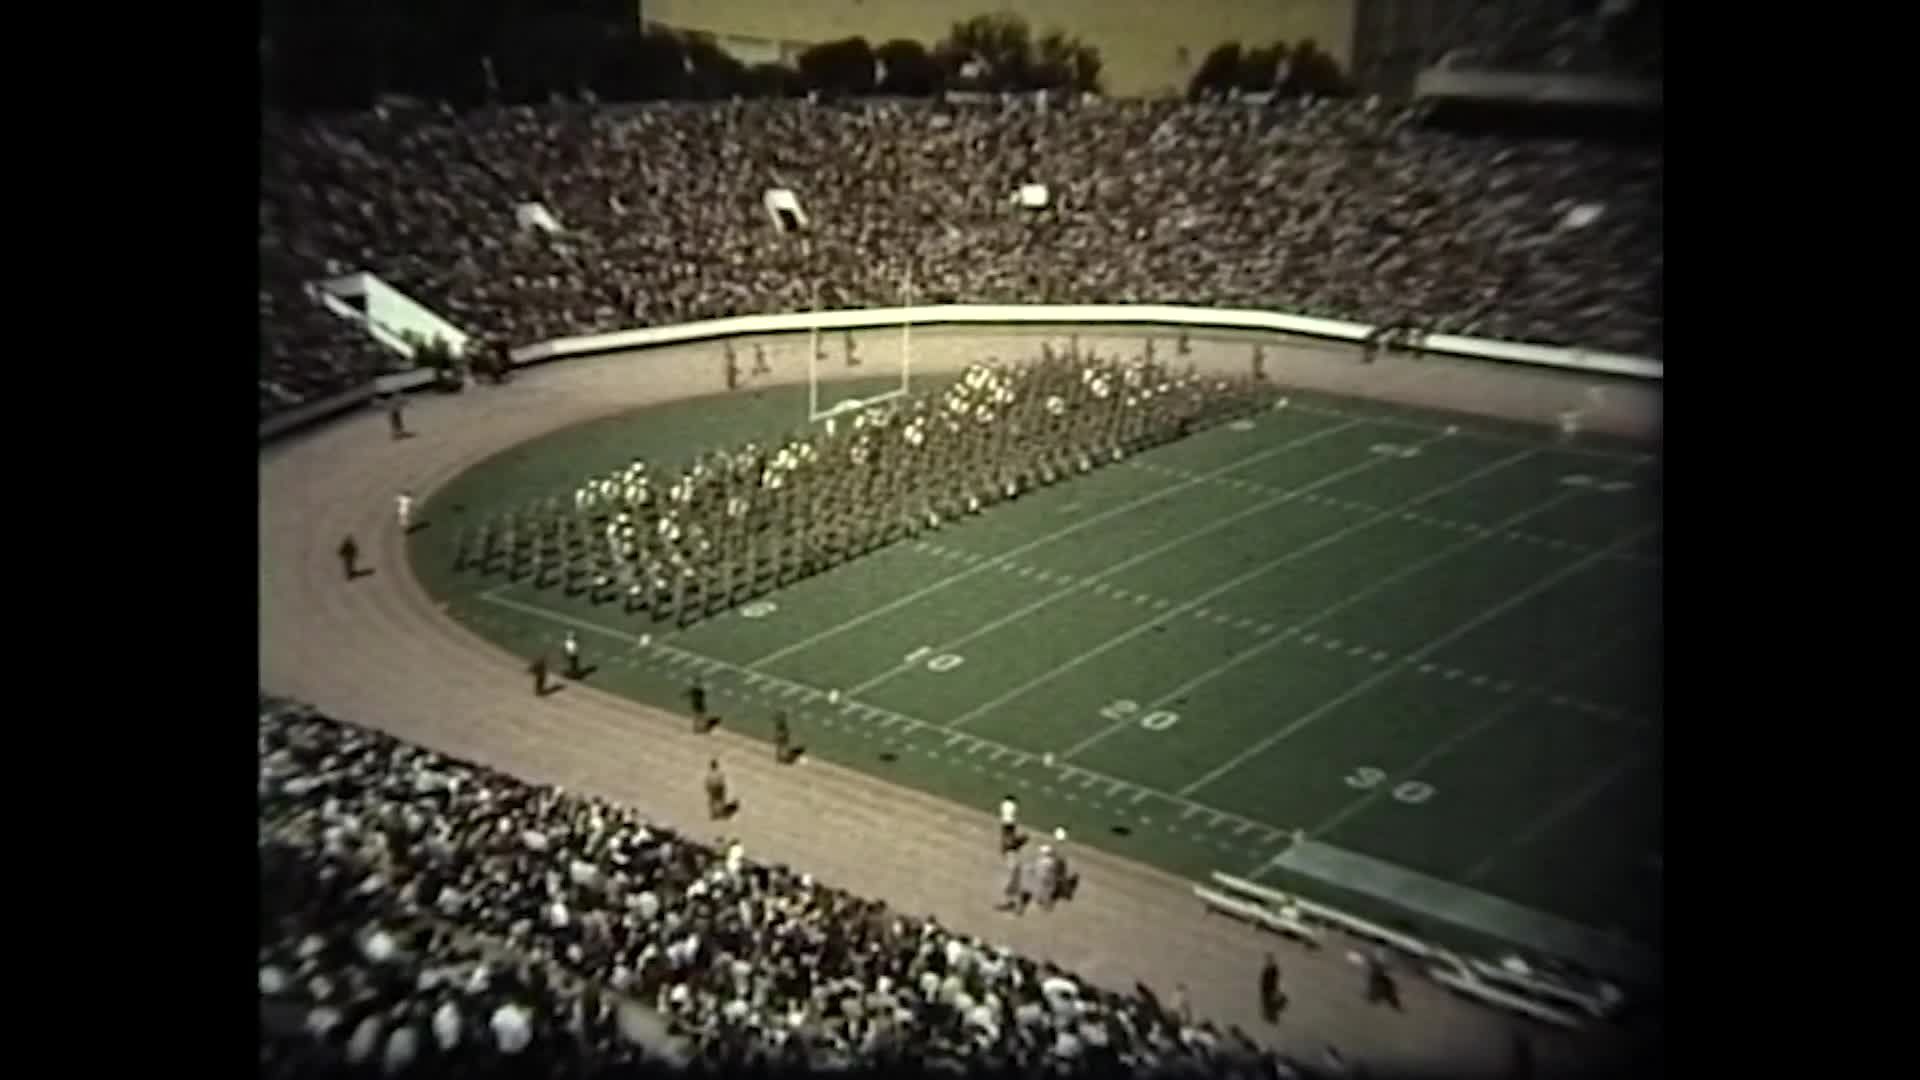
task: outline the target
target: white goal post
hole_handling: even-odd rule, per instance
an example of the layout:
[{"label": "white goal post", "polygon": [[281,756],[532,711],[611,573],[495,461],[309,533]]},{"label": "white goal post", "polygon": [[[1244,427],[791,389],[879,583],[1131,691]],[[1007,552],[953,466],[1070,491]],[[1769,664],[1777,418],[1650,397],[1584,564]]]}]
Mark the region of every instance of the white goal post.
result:
[{"label": "white goal post", "polygon": [[[911,313],[913,309],[913,285],[910,274],[902,282],[902,314],[899,360],[899,381],[896,387],[864,397],[852,397],[821,406],[821,360],[820,329],[817,320],[810,330],[807,351],[809,403],[809,423],[832,422],[836,417],[906,395],[911,386],[912,355]],[[817,314],[821,311],[817,281],[811,288],[813,313]]]}]

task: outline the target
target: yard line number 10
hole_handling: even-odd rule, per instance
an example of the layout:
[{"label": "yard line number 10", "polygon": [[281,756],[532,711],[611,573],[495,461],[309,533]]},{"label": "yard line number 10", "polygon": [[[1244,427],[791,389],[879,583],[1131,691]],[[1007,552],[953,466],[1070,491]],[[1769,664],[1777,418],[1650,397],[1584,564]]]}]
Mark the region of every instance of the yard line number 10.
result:
[{"label": "yard line number 10", "polygon": [[906,667],[915,667],[923,664],[927,670],[939,673],[949,672],[964,664],[964,657],[957,654],[935,654],[932,648],[923,646],[906,655],[903,662]]}]

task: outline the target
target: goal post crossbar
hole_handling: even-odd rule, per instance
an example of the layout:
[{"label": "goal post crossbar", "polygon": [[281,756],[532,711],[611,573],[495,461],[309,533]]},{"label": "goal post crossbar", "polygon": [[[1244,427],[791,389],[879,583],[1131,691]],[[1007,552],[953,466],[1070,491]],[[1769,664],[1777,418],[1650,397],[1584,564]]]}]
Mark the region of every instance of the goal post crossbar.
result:
[{"label": "goal post crossbar", "polygon": [[[817,423],[907,395],[911,386],[912,356],[911,317],[903,315],[901,327],[899,383],[897,387],[870,396],[845,399],[822,408],[820,397],[821,380],[820,375],[820,329],[817,323],[811,328],[807,346],[809,423]],[[910,276],[902,282],[902,311],[911,311],[913,288]],[[821,312],[817,284],[812,287],[814,313]]]}]

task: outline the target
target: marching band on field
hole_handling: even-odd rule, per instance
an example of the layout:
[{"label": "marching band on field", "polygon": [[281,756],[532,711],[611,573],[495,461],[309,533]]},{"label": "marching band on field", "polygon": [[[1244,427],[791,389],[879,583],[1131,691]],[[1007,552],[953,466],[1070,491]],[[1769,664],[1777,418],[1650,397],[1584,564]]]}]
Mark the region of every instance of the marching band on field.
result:
[{"label": "marching band on field", "polygon": [[533,581],[684,625],[874,549],[1196,430],[1259,410],[1272,398],[1261,380],[1178,373],[1150,359],[1118,360],[1045,351],[1038,360],[1019,365],[975,364],[938,395],[900,399],[865,407],[849,423],[793,435],[773,449],[755,443],[704,453],[676,476],[662,476],[640,459],[585,481],[571,493],[571,506],[554,497],[465,531],[457,542],[456,568]]}]

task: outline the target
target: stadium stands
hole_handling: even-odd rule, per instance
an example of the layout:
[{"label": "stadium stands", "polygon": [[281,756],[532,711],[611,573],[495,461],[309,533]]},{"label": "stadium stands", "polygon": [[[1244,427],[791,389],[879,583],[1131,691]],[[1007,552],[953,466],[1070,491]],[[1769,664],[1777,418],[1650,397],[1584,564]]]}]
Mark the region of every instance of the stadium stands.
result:
[{"label": "stadium stands", "polygon": [[1635,5],[1598,3],[1593,0],[1478,0],[1448,32],[1441,62],[1446,65],[1508,71],[1658,78],[1664,60],[1658,13],[1631,11]]},{"label": "stadium stands", "polygon": [[527,784],[262,696],[258,733],[262,920],[260,971],[263,1076],[325,1075],[342,1061],[395,1075],[586,1075],[643,1061],[700,1063],[713,1069],[873,1067],[888,1074],[1125,1075],[1305,1075],[1305,1070],[1207,1022],[1183,1022],[1146,994],[1122,997],[1083,984],[1071,975],[828,887],[803,875],[709,847],[600,800]]},{"label": "stadium stands", "polygon": [[[1101,100],[1042,111],[1009,101],[967,106],[871,99],[842,105],[778,101],[624,107],[558,106],[477,111],[407,110],[265,123],[261,199],[263,275],[261,409],[273,412],[362,382],[381,359],[302,309],[298,284],[333,268],[373,272],[480,340],[482,353],[566,335],[811,307],[847,308],[895,304],[909,272],[922,303],[1195,303],[1421,325],[1430,331],[1659,354],[1660,153],[1604,144],[1457,136],[1421,127],[1416,113],[1371,102],[1284,100],[1266,107]],[[761,204],[769,186],[792,189],[808,209],[804,238],[776,230]],[[1010,206],[1006,194],[1032,182],[1048,185],[1046,208]],[[562,231],[523,227],[515,209],[538,202]]]}]

